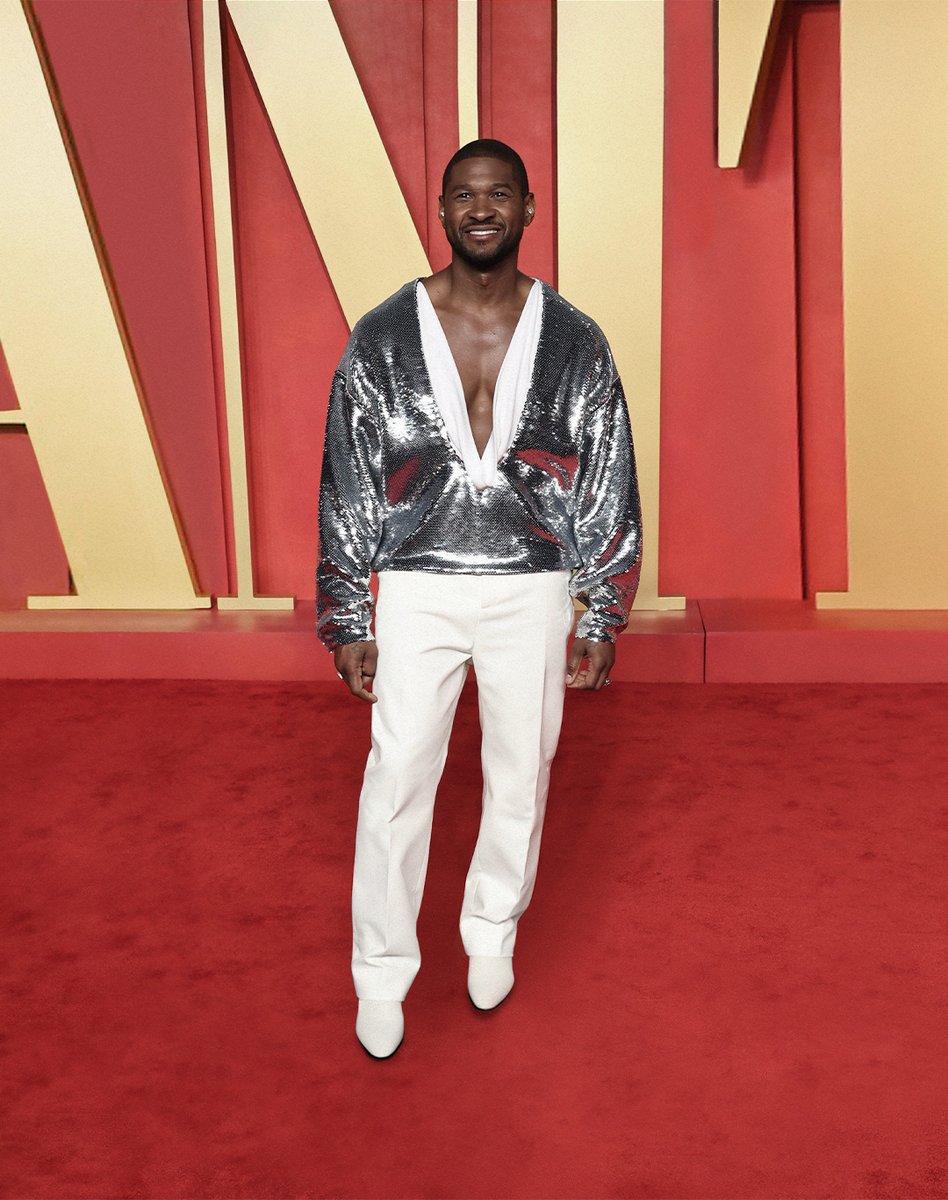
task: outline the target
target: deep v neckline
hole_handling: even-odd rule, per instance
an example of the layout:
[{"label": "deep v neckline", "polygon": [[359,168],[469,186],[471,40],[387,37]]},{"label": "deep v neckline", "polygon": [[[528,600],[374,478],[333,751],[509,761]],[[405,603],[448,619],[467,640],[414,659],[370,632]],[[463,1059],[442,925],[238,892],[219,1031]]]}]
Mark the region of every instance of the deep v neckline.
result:
[{"label": "deep v neckline", "polygon": [[[415,281],[416,303],[422,303],[418,296],[419,289],[424,292],[431,320],[428,324],[442,348],[444,360],[448,365],[464,408],[465,426],[479,464],[485,464],[496,443],[496,399],[499,385],[534,296],[534,289],[540,292],[537,302],[542,302],[542,282],[535,277],[518,317],[496,377],[492,394],[492,428],[483,452],[478,453],[459,369],[441,320],[421,277]],[[519,434],[526,406],[526,398],[523,407],[515,426],[510,444],[501,456],[495,459],[497,466],[503,461],[513,448]],[[461,460],[467,470],[463,455],[454,447],[437,402],[438,413],[445,439]],[[534,361],[526,397],[532,392],[536,371],[536,362]],[[429,366],[426,360],[425,365],[430,390],[434,393]],[[422,356],[424,360],[424,339],[422,338]],[[419,312],[419,335],[421,332],[421,317]],[[542,310],[539,318],[542,326]]]}]

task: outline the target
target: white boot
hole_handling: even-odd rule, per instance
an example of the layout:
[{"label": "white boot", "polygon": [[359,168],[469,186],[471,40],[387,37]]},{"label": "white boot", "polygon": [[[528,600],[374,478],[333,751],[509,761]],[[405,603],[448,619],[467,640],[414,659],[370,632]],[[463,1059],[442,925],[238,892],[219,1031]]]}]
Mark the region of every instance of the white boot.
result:
[{"label": "white boot", "polygon": [[477,1008],[487,1010],[497,1007],[506,997],[512,989],[514,982],[512,956],[485,956],[471,955],[469,959],[468,980],[468,992],[471,1000]]},{"label": "white boot", "polygon": [[371,1000],[359,999],[356,1026],[357,1038],[368,1053],[376,1058],[388,1058],[399,1048],[404,1036],[404,1021],[401,1001]]}]

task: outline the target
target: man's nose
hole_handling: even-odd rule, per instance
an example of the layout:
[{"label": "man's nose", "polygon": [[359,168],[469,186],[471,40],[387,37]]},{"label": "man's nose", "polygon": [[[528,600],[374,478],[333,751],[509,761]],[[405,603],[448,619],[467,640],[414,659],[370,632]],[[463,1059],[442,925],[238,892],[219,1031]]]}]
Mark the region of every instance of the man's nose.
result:
[{"label": "man's nose", "polygon": [[470,211],[470,218],[483,221],[492,217],[496,214],[496,209],[492,196],[487,195],[474,198]]}]

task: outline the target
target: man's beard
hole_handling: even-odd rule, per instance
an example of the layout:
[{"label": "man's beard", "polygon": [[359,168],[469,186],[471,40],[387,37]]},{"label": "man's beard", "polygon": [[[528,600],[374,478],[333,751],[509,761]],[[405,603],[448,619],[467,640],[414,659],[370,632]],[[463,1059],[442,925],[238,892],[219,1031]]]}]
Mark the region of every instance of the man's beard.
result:
[{"label": "man's beard", "polygon": [[489,270],[508,257],[516,252],[524,233],[522,227],[515,237],[504,236],[492,250],[485,250],[479,253],[466,242],[460,234],[447,233],[449,244],[460,259],[473,268],[480,270]]}]

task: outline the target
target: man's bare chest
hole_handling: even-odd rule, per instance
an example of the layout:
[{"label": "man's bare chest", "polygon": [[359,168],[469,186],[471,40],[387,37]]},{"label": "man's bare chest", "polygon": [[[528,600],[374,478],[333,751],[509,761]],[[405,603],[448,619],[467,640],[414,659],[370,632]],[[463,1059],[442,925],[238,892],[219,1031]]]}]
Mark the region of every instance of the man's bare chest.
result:
[{"label": "man's bare chest", "polygon": [[477,320],[457,314],[439,314],[446,338],[460,378],[469,413],[473,416],[474,412],[492,404],[497,380],[520,316],[515,312],[500,314],[489,321]]}]

